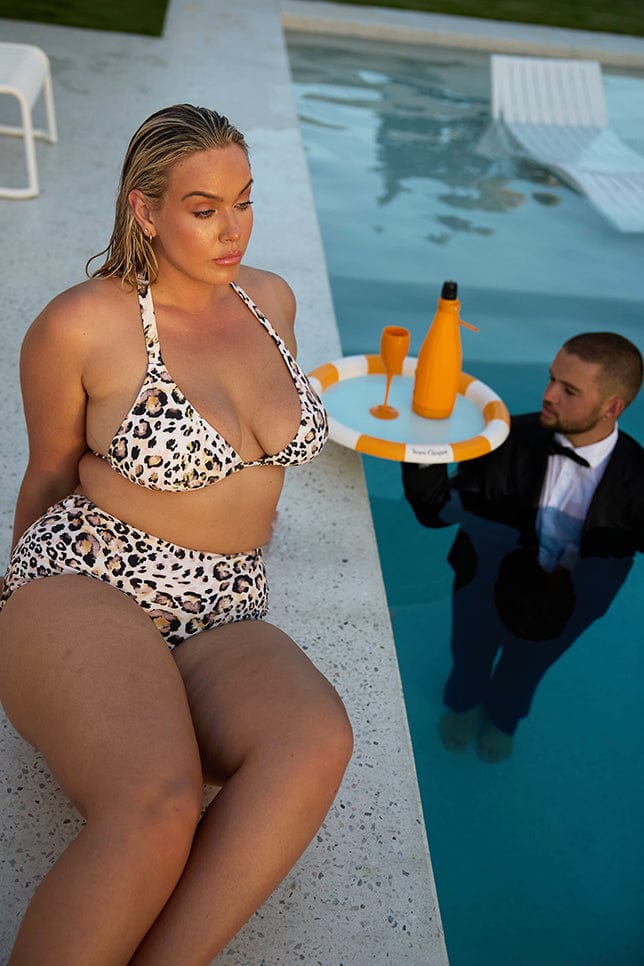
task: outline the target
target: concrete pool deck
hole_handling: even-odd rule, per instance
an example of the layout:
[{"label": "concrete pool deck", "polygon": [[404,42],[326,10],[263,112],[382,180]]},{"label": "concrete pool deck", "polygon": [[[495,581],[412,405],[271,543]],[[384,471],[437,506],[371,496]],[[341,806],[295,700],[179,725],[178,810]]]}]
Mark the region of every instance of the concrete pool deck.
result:
[{"label": "concrete pool deck", "polygon": [[[26,326],[53,294],[81,279],[86,258],[104,246],[109,235],[118,170],[127,140],[140,121],[159,106],[183,100],[209,104],[228,114],[248,136],[254,160],[256,229],[248,260],[286,275],[298,297],[300,358],[307,370],[341,353],[308,173],[298,127],[281,24],[289,28],[348,33],[409,41],[422,25],[423,41],[460,46],[457,37],[482,36],[489,23],[295,0],[235,0],[170,0],[164,36],[151,38],[0,20],[1,39],[40,45],[51,58],[60,138],[58,145],[37,145],[41,195],[31,201],[0,201],[0,257],[4,311],[0,317],[5,415],[0,432],[0,551],[6,560],[14,502],[27,455],[16,367],[19,348]],[[267,559],[272,589],[271,619],[293,635],[337,687],[348,706],[356,734],[356,752],[337,799],[321,831],[296,868],[220,957],[233,966],[404,964],[430,966],[447,962],[383,583],[360,461],[356,454],[330,443],[320,460],[288,475],[278,527]],[[0,963],[6,963],[18,922],[38,880],[80,827],[79,817],[55,785],[40,757],[16,737],[5,717],[0,717],[1,816],[0,821]],[[0,167],[22,174],[21,144],[0,139]],[[618,37],[620,43],[644,66],[644,42]],[[502,28],[534,38],[547,30],[504,24]],[[508,50],[489,39],[478,47]]]},{"label": "concrete pool deck", "polygon": [[[278,5],[270,0],[170,0],[163,38],[153,38],[0,20],[2,40],[37,44],[51,57],[60,143],[37,145],[41,194],[31,201],[0,201],[0,258],[3,296],[1,364],[5,414],[0,431],[0,552],[6,561],[14,505],[27,454],[17,372],[19,346],[28,323],[55,293],[81,279],[86,258],[103,247],[109,237],[118,172],[127,141],[140,122],[160,106],[182,101],[209,104],[226,113],[245,133],[251,146],[255,181],[255,231],[248,260],[287,276],[298,297],[300,359],[306,369],[339,355],[340,347],[307,167],[298,126]],[[271,619],[292,635],[333,682],[347,703],[356,734],[356,751],[339,795],[316,839],[293,871],[219,958],[233,966],[290,964],[371,966],[374,962],[442,966],[446,958],[388,612],[360,461],[357,455],[332,444],[314,464],[289,473],[276,533],[267,557],[272,593]],[[16,736],[4,716],[0,720],[0,962],[6,963],[20,918],[39,879],[81,826],[79,816],[58,790],[41,758]],[[18,139],[0,139],[1,171],[23,176],[22,147]]]}]

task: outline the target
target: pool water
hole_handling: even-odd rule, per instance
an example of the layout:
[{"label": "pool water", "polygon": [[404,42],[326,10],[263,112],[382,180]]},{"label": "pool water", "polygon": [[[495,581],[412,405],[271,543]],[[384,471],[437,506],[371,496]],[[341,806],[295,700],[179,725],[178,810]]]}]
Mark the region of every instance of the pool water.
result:
[{"label": "pool water", "polygon": [[[564,339],[578,331],[615,329],[644,348],[644,235],[617,233],[585,200],[540,168],[515,159],[482,157],[475,148],[489,121],[489,60],[484,54],[290,34],[289,54],[344,355],[376,352],[383,325],[400,324],[411,329],[411,355],[417,355],[445,278],[458,280],[463,318],[479,327],[479,333],[462,330],[464,369],[491,386],[514,413],[538,409],[550,362]],[[420,528],[403,498],[398,464],[363,457],[406,701],[434,870],[451,966],[599,966],[644,964],[644,868],[641,682],[644,678],[641,598],[644,563],[640,556],[605,617],[590,627],[546,676],[538,691],[529,717],[520,725],[512,758],[495,766],[481,762],[471,750],[457,756],[444,750],[436,733],[443,684],[449,670],[452,571],[445,560],[456,531]],[[632,147],[644,155],[644,73],[603,70],[610,125]],[[622,428],[644,441],[644,390],[619,421]]]}]

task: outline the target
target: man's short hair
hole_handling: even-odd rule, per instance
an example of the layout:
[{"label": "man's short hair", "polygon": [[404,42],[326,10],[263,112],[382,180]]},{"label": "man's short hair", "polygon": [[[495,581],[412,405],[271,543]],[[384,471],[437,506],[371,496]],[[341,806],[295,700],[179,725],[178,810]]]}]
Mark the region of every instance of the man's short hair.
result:
[{"label": "man's short hair", "polygon": [[627,406],[636,397],[642,384],[643,372],[643,364],[642,355],[637,347],[626,338],[616,333],[608,332],[591,332],[577,335],[566,341],[563,346],[564,350],[585,362],[598,363],[601,367],[599,379],[608,394],[617,393]]}]

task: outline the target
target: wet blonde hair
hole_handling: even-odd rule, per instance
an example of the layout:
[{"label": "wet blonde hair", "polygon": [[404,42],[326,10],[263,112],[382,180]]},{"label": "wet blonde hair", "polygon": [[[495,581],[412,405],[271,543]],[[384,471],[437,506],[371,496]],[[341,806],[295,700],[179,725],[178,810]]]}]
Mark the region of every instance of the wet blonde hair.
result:
[{"label": "wet blonde hair", "polygon": [[85,271],[89,275],[89,263],[102,256],[107,256],[102,265],[91,273],[91,277],[118,277],[135,288],[139,279],[145,278],[151,283],[157,279],[158,266],[151,242],[136,220],[128,200],[130,191],[139,189],[154,208],[161,206],[170,170],[179,161],[195,153],[215,148],[219,149],[238,144],[248,160],[249,155],[248,146],[243,136],[225,117],[210,109],[186,104],[178,104],[157,111],[144,121],[131,139],[124,159],[116,201],[114,226],[108,246],[88,260]]}]

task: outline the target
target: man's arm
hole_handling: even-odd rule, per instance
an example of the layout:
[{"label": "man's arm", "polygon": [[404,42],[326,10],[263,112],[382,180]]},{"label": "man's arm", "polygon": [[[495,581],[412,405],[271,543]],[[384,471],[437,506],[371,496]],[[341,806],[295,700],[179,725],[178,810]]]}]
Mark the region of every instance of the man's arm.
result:
[{"label": "man's arm", "polygon": [[[525,531],[530,530],[534,520],[547,460],[546,441],[548,434],[539,427],[538,414],[527,414],[513,417],[510,436],[499,448],[483,456],[459,463],[454,474],[450,477],[444,464],[426,466],[415,464],[402,464],[402,472],[405,495],[420,523],[428,527],[436,528],[459,522],[463,511]],[[457,492],[461,500],[449,500],[453,492]],[[458,504],[460,511],[456,519],[452,508]]]},{"label": "man's arm", "polygon": [[[490,509],[487,505],[487,492],[489,488],[486,481],[491,454],[458,464],[456,471],[449,476],[447,464],[424,464],[406,463],[402,464],[402,476],[405,495],[420,523],[426,527],[439,528],[451,525],[460,521],[462,514],[457,508],[459,501],[451,499],[455,490],[459,492],[463,508],[484,517],[490,516]],[[480,504],[481,512],[477,509]]]},{"label": "man's arm", "polygon": [[582,556],[632,556],[637,552],[644,552],[644,451],[637,441],[621,430],[617,443],[591,502],[582,536],[581,549]]},{"label": "man's arm", "polygon": [[428,465],[412,463],[402,463],[402,479],[405,496],[412,508],[419,522],[425,527],[438,528],[449,525],[447,521],[441,520],[441,513],[450,499],[450,482],[446,464],[432,464]]}]

